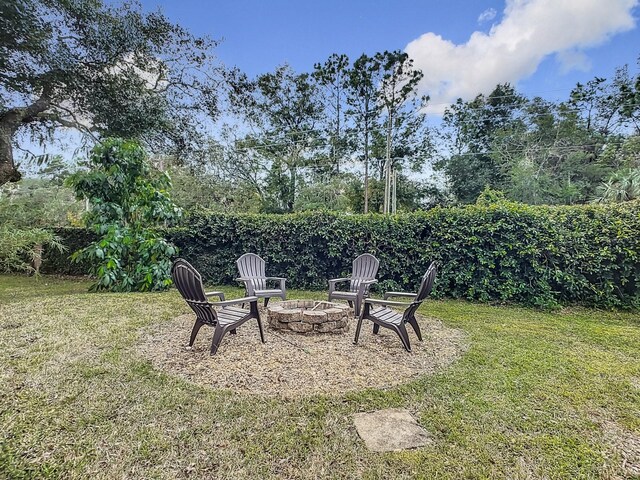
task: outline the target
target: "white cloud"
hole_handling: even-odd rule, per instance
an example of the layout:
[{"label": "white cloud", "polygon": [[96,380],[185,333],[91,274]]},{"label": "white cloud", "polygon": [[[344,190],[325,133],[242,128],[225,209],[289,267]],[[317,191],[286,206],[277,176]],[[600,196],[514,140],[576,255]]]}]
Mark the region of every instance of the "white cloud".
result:
[{"label": "white cloud", "polygon": [[409,43],[405,50],[423,72],[424,77],[420,85],[421,93],[431,95],[430,111],[441,112],[444,108],[444,103],[449,103],[460,97],[468,101],[479,93],[488,93],[499,83],[509,82],[514,83],[534,73],[541,62],[546,56],[554,54],[565,71],[574,68],[589,68],[588,59],[581,50],[603,43],[617,33],[632,29],[636,23],[631,10],[638,4],[637,0],[507,0],[501,22],[492,26],[488,33],[474,31],[466,43],[457,45],[432,32],[427,33]]},{"label": "white cloud", "polygon": [[560,66],[561,73],[566,73],[572,70],[587,71],[591,68],[591,62],[586,54],[580,50],[567,50],[561,51],[556,54],[556,59]]},{"label": "white cloud", "polygon": [[478,23],[482,23],[493,20],[496,16],[497,15],[497,11],[493,8],[489,8],[481,13],[478,18]]}]

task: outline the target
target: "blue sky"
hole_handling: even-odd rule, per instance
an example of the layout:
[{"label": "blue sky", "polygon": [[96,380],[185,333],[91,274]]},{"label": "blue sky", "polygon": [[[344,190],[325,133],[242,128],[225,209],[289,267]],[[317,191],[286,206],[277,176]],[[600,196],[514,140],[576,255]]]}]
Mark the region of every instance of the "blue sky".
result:
[{"label": "blue sky", "polygon": [[236,66],[251,75],[273,70],[277,65],[287,62],[297,71],[307,71],[334,52],[347,54],[351,57],[383,50],[404,49],[412,42],[413,47],[408,49],[431,82],[422,87],[437,102],[445,104],[456,96],[472,96],[499,82],[511,81],[525,93],[552,99],[564,99],[577,81],[584,82],[596,76],[610,77],[616,67],[628,63],[634,72],[640,51],[640,32],[637,26],[640,11],[636,0],[522,0],[494,1],[451,0],[447,1],[389,0],[322,1],[240,0],[214,3],[201,0],[141,0],[146,10],[160,9],[170,18],[196,33],[223,40],[216,52],[226,66]]}]

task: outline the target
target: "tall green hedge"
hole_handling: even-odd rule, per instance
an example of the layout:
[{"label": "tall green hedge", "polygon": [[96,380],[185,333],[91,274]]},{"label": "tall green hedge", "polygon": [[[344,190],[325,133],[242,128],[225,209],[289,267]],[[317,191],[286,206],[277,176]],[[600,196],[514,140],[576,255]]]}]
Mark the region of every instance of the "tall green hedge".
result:
[{"label": "tall green hedge", "polygon": [[97,238],[95,233],[85,229],[68,227],[53,228],[54,233],[60,237],[62,244],[66,247],[66,251],[62,253],[52,249],[45,249],[43,255],[43,260],[41,272],[46,274],[69,275],[74,276],[87,275],[89,271],[89,266],[86,262],[76,263],[71,261],[69,257],[76,251],[87,246]]},{"label": "tall green hedge", "polygon": [[430,211],[394,216],[317,213],[286,215],[236,215],[200,214],[189,217],[186,224],[169,232],[170,239],[180,247],[180,255],[193,263],[211,284],[233,283],[237,275],[235,261],[243,252],[259,253],[268,263],[268,274],[287,277],[289,286],[297,288],[326,288],[326,280],[349,273],[353,257],[368,251],[380,259],[380,289],[415,289],[428,264],[435,260],[440,266],[435,289],[435,295],[486,301],[504,301],[544,307],[574,303],[604,307],[640,308],[640,202],[612,205],[574,206],[533,206],[504,202],[488,205],[474,205],[457,208],[436,208]]}]

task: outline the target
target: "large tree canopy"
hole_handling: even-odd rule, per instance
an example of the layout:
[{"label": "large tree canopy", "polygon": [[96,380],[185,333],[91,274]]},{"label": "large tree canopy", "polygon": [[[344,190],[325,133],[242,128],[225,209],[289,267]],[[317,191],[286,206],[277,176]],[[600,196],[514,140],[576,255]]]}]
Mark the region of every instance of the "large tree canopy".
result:
[{"label": "large tree canopy", "polygon": [[158,13],[143,13],[138,4],[127,4],[117,7],[108,6],[100,0],[2,0],[0,16],[0,184],[18,180],[21,176],[14,162],[13,149],[20,146],[18,139],[26,133],[33,140],[47,140],[59,127],[71,127],[93,137],[111,135],[140,138],[151,148],[162,148],[162,152],[183,153],[189,150],[197,136],[191,127],[198,111],[204,109],[216,114],[216,104],[210,68],[202,68],[209,59],[213,42],[193,36]]},{"label": "large tree canopy", "polygon": [[[233,112],[240,116],[253,131],[236,143],[236,147],[243,149],[239,160],[243,164],[254,164],[254,153],[266,159],[269,165],[266,180],[266,191],[270,205],[269,210],[277,212],[288,212],[293,211],[297,191],[300,181],[298,177],[303,169],[313,172],[327,167],[314,154],[322,143],[319,139],[318,124],[323,114],[323,106],[318,97],[318,87],[307,73],[297,74],[287,65],[283,65],[271,73],[263,74],[251,81],[243,74],[229,76],[232,87],[230,94],[230,105]],[[235,169],[244,170],[245,166],[239,165]]]},{"label": "large tree canopy", "polygon": [[451,192],[458,202],[472,203],[486,186],[503,191],[509,199],[532,204],[559,204],[584,203],[593,200],[621,200],[636,198],[639,161],[637,143],[639,134],[640,74],[633,77],[626,66],[618,69],[612,79],[596,78],[583,85],[578,83],[566,102],[551,102],[538,97],[529,99],[509,85],[498,85],[489,96],[479,95],[470,103],[459,100],[445,111],[441,133],[446,148],[437,166],[445,173]]}]

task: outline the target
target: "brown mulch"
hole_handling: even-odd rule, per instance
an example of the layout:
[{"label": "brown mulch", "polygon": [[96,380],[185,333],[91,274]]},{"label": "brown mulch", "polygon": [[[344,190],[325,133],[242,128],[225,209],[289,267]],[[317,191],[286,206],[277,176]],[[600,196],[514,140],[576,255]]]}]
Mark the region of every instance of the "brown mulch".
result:
[{"label": "brown mulch", "polygon": [[430,374],[451,364],[467,348],[463,331],[445,327],[438,319],[418,317],[423,334],[424,342],[419,342],[411,330],[412,353],[407,353],[395,333],[382,328],[377,336],[372,334],[372,322],[364,322],[358,346],[352,345],[356,320],[351,320],[348,333],[305,335],[276,331],[269,327],[263,315],[266,343],[260,343],[256,321],[250,321],[239,328],[236,335],[226,334],[216,356],[210,357],[209,352],[213,330],[205,326],[200,331],[193,348],[186,347],[195,318],[192,314],[185,314],[157,327],[142,336],[136,350],[157,368],[203,386],[216,389],[229,389],[236,392],[292,398],[320,394],[334,395],[369,388],[382,389],[405,383],[420,376]]}]

